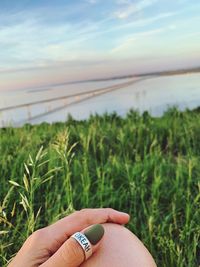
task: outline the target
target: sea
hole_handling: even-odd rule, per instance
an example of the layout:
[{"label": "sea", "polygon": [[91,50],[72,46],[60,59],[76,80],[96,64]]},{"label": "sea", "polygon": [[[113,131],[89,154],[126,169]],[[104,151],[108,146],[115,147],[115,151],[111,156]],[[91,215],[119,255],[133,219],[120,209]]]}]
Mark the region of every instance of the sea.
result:
[{"label": "sea", "polygon": [[181,110],[198,108],[200,105],[200,73],[189,73],[187,74],[164,76],[150,76],[130,78],[105,80],[103,81],[89,81],[60,84],[49,86],[9,91],[0,91],[0,127],[6,127],[10,126],[19,127],[26,123],[37,124],[44,122],[52,123],[66,121],[69,114],[76,120],[81,120],[86,119],[92,114],[102,114],[115,112],[124,118],[130,109],[136,110],[140,113],[147,111],[153,116],[157,117],[162,115],[165,111],[171,107],[176,107]]}]

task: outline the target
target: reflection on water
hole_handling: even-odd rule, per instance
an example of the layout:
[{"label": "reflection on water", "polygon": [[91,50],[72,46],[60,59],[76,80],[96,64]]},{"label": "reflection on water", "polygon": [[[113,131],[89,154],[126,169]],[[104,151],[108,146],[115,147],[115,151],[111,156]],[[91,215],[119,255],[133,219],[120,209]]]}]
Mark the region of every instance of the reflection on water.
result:
[{"label": "reflection on water", "polygon": [[[200,106],[200,74],[185,74],[176,76],[154,77],[129,79],[125,79],[99,82],[90,82],[50,87],[51,91],[46,88],[35,91],[31,90],[5,93],[1,93],[0,104],[0,108],[4,108],[10,106],[50,99],[58,98],[58,100],[34,105],[29,105],[16,109],[4,111],[0,111],[0,126],[11,124],[18,126],[26,122],[37,123],[45,121],[49,122],[60,121],[64,121],[69,113],[76,119],[86,119],[92,113],[97,113],[102,114],[105,112],[111,112],[115,111],[123,117],[130,108],[135,109],[141,112],[148,110],[154,116],[160,116],[170,106],[177,106],[182,110],[186,108],[194,108]],[[73,97],[63,98],[63,96],[68,96],[73,95]]]}]

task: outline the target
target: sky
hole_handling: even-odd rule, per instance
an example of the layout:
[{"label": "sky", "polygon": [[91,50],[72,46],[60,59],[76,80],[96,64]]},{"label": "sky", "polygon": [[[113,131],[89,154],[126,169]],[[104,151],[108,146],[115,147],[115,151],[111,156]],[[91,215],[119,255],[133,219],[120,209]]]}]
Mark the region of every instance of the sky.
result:
[{"label": "sky", "polygon": [[200,0],[194,0],[65,0],[0,0],[0,90],[11,90],[27,88],[31,88],[77,80],[101,78],[159,70],[183,68],[200,66]]}]

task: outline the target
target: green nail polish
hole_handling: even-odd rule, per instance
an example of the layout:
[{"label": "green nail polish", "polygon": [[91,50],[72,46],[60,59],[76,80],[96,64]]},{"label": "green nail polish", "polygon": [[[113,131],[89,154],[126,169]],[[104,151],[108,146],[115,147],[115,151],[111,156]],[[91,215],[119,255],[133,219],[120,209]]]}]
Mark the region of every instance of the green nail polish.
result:
[{"label": "green nail polish", "polygon": [[85,230],[84,234],[88,239],[91,243],[93,245],[95,245],[100,241],[104,234],[104,229],[102,225],[98,224],[96,224],[89,228],[90,229]]}]

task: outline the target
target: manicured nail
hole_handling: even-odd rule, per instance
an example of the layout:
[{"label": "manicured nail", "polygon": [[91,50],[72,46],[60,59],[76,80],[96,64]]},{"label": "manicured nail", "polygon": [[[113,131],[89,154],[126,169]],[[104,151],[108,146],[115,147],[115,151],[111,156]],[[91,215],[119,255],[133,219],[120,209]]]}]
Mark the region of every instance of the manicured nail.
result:
[{"label": "manicured nail", "polygon": [[100,241],[104,234],[104,229],[102,225],[98,224],[96,224],[89,228],[90,229],[85,230],[84,234],[88,239],[91,243],[93,245],[95,245]]}]

